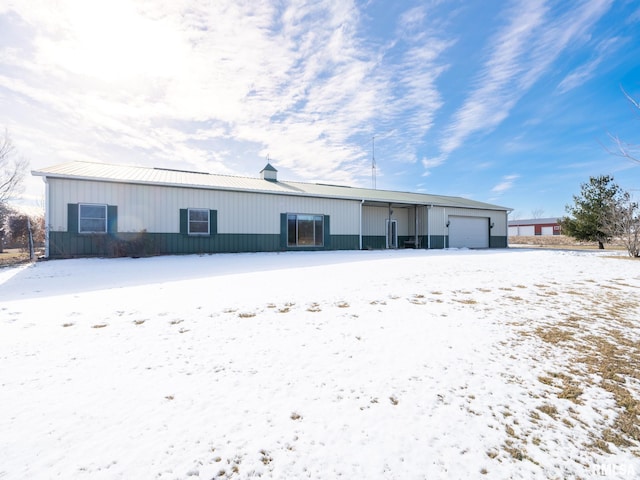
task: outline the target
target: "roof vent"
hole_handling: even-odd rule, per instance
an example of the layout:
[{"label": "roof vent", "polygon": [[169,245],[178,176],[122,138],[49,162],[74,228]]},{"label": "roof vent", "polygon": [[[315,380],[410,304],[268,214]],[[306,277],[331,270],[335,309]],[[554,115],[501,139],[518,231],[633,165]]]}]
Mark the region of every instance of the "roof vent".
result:
[{"label": "roof vent", "polygon": [[266,163],[268,164],[262,169],[261,174],[261,178],[268,181],[277,182],[277,171],[270,163]]}]

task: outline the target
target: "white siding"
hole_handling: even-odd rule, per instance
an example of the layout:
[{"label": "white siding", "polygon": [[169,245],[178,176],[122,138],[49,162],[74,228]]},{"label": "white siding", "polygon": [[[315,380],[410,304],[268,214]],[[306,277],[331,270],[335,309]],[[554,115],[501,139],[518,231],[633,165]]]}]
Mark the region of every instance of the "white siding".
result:
[{"label": "white siding", "polygon": [[[230,191],[174,186],[148,185],[64,179],[48,178],[49,189],[49,226],[52,231],[67,231],[67,203],[100,203],[118,206],[118,230],[122,232],[137,232],[145,229],[151,233],[179,233],[179,210],[189,208],[204,208],[218,210],[218,233],[280,234],[280,213],[304,213],[329,215],[331,219],[331,235],[358,235],[360,231],[360,214],[362,210],[362,236],[385,236],[385,222],[389,217],[389,208],[385,206],[362,206],[360,200],[346,199],[334,199],[263,193]],[[446,224],[449,216],[487,217],[494,226],[489,233],[495,236],[507,236],[507,215],[505,211],[484,210],[468,208],[409,206],[405,207],[393,207],[391,218],[398,221],[398,233],[401,237],[415,234],[416,219],[414,213],[417,209],[418,235],[448,236]]]},{"label": "white siding", "polygon": [[[363,211],[362,215],[363,221],[363,227],[362,232],[363,236],[382,236],[386,235],[386,221],[390,219],[389,208],[387,207],[363,206]],[[391,219],[397,221],[398,235],[409,235],[409,220],[413,221],[413,215],[409,213],[413,209],[393,207],[392,210]]]},{"label": "white siding", "polygon": [[305,213],[329,215],[331,220],[331,233],[358,235],[360,202],[355,201],[288,196],[259,193],[208,190],[203,189],[71,180],[50,178],[49,182],[50,202],[50,226],[52,231],[67,231],[67,203],[102,203],[118,206],[118,230],[122,232],[136,232],[144,229],[152,233],[179,233],[179,210],[189,208],[204,208],[218,211],[218,233],[241,233],[280,234],[280,213]]}]

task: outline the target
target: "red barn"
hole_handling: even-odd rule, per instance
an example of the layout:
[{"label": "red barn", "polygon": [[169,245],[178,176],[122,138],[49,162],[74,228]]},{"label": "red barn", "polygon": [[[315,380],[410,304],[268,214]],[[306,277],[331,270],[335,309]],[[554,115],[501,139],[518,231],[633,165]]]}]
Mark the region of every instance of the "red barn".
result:
[{"label": "red barn", "polygon": [[548,235],[561,235],[561,229],[558,218],[539,218],[537,219],[511,220],[508,223],[508,232],[509,236],[525,236]]}]

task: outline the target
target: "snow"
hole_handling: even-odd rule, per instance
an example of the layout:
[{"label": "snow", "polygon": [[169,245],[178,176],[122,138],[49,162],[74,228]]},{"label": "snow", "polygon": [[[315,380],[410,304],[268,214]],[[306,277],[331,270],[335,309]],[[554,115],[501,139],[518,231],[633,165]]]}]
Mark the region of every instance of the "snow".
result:
[{"label": "snow", "polygon": [[[116,479],[309,478],[426,479],[637,478],[640,474],[639,448],[609,445],[610,453],[589,447],[613,421],[618,410],[612,394],[599,386],[597,375],[576,361],[575,350],[541,340],[535,329],[561,326],[567,315],[584,312],[583,329],[600,336],[617,321],[598,314],[622,298],[637,298],[640,281],[639,263],[606,253],[509,249],[491,250],[304,252],[177,256],[135,259],[79,259],[50,261],[0,271],[0,479]],[[575,373],[584,370],[582,403],[558,397],[558,387],[539,381],[553,373]],[[634,342],[640,338],[638,302],[626,304],[624,334]],[[558,416],[543,414],[542,405],[554,406]],[[640,397],[640,385],[629,380],[635,398]]]}]

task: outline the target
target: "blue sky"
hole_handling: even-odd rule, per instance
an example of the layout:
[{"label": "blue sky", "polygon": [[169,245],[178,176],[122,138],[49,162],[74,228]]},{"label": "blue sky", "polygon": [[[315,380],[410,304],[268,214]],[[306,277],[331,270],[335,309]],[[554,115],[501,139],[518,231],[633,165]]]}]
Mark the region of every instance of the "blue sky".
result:
[{"label": "blue sky", "polygon": [[[168,1],[0,0],[0,127],[6,127],[21,155],[29,159],[33,169],[78,159],[173,168],[256,177],[269,157],[282,179],[372,187],[372,146],[375,144],[376,188],[460,196],[511,207],[515,218],[564,215],[566,205],[590,175],[612,174],[619,185],[633,193],[640,189],[640,165],[610,154],[610,134],[640,144],[640,111],[633,109],[621,90],[640,100],[640,4],[634,0],[401,1],[174,0]],[[40,178],[27,178],[22,203],[41,204],[44,188]]]}]

